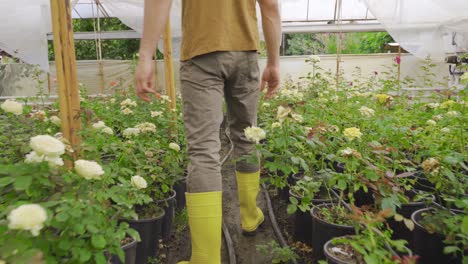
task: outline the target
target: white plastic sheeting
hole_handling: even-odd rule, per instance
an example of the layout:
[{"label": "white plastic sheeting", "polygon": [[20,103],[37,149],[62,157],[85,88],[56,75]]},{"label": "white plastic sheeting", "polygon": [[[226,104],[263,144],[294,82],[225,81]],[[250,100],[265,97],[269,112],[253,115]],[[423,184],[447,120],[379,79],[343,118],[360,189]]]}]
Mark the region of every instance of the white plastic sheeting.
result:
[{"label": "white plastic sheeting", "polygon": [[424,58],[429,56],[436,61],[443,61],[447,52],[468,52],[468,0],[462,0],[364,0],[372,13],[373,13],[397,42],[406,50],[420,58]]},{"label": "white plastic sheeting", "polygon": [[0,49],[20,59],[25,62],[32,64],[38,64],[43,69],[47,70],[49,66],[48,59],[48,47],[46,35],[50,31],[51,25],[49,0],[18,0],[12,1],[4,0],[0,0],[0,9],[2,13],[0,17]]}]

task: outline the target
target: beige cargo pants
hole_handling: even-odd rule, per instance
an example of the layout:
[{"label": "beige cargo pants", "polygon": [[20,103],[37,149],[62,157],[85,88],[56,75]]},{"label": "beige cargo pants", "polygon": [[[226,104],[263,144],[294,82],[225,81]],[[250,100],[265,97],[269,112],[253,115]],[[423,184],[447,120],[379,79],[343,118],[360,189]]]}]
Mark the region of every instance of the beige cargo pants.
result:
[{"label": "beige cargo pants", "polygon": [[253,51],[240,51],[236,52],[216,52],[202,55],[181,63],[180,73],[184,120],[188,145],[188,154],[190,162],[188,170],[188,193],[222,191],[222,182],[220,158],[219,152],[221,148],[220,137],[220,126],[223,120],[223,97],[226,102],[230,135],[234,145],[234,156],[236,160],[236,171],[247,173],[259,171],[259,163],[251,158],[255,152],[255,145],[244,136],[244,128],[257,125],[257,112],[260,93],[259,82],[258,54]]}]

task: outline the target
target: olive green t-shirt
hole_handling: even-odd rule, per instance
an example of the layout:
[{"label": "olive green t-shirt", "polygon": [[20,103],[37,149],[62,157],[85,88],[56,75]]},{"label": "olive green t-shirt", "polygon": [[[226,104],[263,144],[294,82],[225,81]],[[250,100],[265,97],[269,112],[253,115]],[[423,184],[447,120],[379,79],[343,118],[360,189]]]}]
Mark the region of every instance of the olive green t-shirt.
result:
[{"label": "olive green t-shirt", "polygon": [[259,37],[256,13],[256,0],[183,0],[182,7],[182,34],[181,61],[188,60],[196,56],[216,51],[240,51],[259,50]]}]

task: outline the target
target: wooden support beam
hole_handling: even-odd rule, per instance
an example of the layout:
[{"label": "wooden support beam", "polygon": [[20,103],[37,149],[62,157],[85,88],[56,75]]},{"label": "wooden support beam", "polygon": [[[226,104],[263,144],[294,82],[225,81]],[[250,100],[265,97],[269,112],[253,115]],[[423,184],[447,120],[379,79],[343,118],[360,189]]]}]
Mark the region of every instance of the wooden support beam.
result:
[{"label": "wooden support beam", "polygon": [[170,18],[167,23],[163,34],[164,52],[164,57],[165,79],[165,87],[166,93],[169,97],[171,101],[169,104],[169,111],[176,108],[176,95],[175,90],[174,69],[172,51],[172,36],[171,31]]},{"label": "wooden support beam", "polygon": [[78,86],[76,68],[76,62],[72,23],[70,1],[58,0],[50,0],[51,4],[52,23],[54,38],[54,48],[56,67],[59,101],[60,107],[61,127],[64,138],[68,140],[75,151],[71,154],[75,160],[78,156],[78,148],[81,143],[81,139],[78,134],[81,127],[79,91]]}]

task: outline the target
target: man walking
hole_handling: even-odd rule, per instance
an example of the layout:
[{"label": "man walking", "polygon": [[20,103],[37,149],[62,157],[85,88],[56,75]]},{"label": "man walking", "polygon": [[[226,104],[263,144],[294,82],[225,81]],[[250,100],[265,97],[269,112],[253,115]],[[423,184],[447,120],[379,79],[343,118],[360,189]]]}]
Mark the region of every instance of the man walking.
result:
[{"label": "man walking", "polygon": [[[253,163],[241,158],[254,154],[255,145],[244,136],[244,129],[257,124],[257,108],[261,90],[267,87],[266,98],[274,96],[279,86],[279,68],[280,18],[278,0],[257,0],[260,6],[268,58],[266,67],[260,80],[258,64],[259,38],[257,24],[255,0],[182,0],[182,39],[180,77],[184,120],[188,144],[189,166],[188,191],[186,195],[192,246],[192,255],[189,262],[185,261],[179,263],[202,264],[221,264],[222,190],[221,166],[219,152],[221,147],[219,131],[223,118],[223,98],[227,105],[230,133],[234,146],[234,154],[237,159],[236,170],[242,227],[244,234],[253,234],[264,220],[263,212],[257,207],[256,200],[259,190],[259,162]],[[136,73],[136,93],[143,100],[150,101],[148,94],[155,93],[154,66],[152,59],[154,51],[170,12],[171,0],[145,0],[144,30],[139,53],[139,61]]]}]

